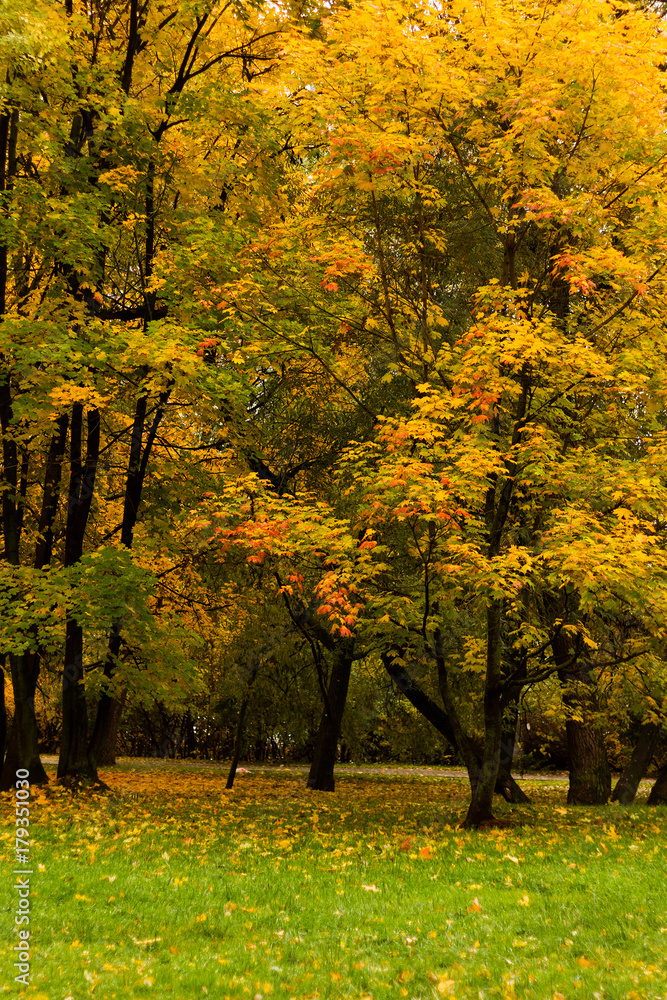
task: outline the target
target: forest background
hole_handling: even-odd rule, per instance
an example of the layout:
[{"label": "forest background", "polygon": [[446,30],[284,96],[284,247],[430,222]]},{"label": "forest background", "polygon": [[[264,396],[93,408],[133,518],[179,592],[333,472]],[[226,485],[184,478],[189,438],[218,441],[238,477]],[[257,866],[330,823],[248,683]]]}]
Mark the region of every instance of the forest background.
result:
[{"label": "forest background", "polygon": [[34,784],[46,780],[39,753],[58,747],[61,782],[92,782],[117,753],[311,759],[310,786],[331,791],[336,758],[460,761],[470,778],[469,826],[491,820],[494,789],[516,802],[525,795],[511,776],[520,734],[529,763],[569,767],[571,803],[605,803],[612,793],[610,763],[623,772],[613,795],[629,803],[653,759],[658,769],[650,803],[667,801],[664,723],[667,646],[665,275],[667,260],[665,40],[661,4],[611,2],[270,4],[167,2],[5,3],[0,8],[0,396],[3,526],[0,610],[2,788],[25,766]]}]

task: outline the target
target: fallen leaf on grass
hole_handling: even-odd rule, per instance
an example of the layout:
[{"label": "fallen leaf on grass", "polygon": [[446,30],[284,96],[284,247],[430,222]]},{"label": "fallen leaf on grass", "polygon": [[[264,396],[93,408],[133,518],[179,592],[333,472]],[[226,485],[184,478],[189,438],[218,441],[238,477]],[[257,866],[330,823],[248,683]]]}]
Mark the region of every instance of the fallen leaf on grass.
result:
[{"label": "fallen leaf on grass", "polygon": [[454,981],[450,979],[440,979],[436,986],[437,991],[442,995],[451,994],[455,985]]},{"label": "fallen leaf on grass", "polygon": [[381,891],[373,884],[372,885],[362,884],[362,889],[366,891],[377,893]]},{"label": "fallen leaf on grass", "polygon": [[472,902],[468,907],[468,912],[480,912],[482,908],[479,902],[477,897],[475,897]]}]

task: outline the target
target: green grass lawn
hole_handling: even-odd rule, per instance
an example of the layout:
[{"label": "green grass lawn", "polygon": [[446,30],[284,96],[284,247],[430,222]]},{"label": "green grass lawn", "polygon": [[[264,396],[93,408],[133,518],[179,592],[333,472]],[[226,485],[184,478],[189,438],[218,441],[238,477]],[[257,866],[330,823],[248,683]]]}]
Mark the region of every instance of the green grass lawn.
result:
[{"label": "green grass lawn", "polygon": [[13,798],[3,795],[2,846],[5,870],[2,990],[8,995],[44,1000],[176,998],[354,998],[493,998],[666,1000],[667,989],[667,811],[645,807],[565,808],[565,784],[531,783],[534,806],[511,809],[499,801],[498,814],[512,819],[514,827],[471,833],[457,830],[467,797],[463,780],[349,776],[339,780],[335,794],[307,792],[302,774],[242,775],[231,793],[225,791],[222,773],[185,771],[177,766],[157,770],[120,768],[103,775],[115,793],[95,798],[73,797],[61,790],[38,793],[31,806],[31,884],[32,980],[27,989],[13,981]]}]

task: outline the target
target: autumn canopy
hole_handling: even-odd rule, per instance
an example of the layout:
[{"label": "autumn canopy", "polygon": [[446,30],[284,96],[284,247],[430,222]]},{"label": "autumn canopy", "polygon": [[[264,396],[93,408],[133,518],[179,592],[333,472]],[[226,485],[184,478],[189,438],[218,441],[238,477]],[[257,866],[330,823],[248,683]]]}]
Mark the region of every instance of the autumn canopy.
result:
[{"label": "autumn canopy", "polygon": [[[520,800],[511,772],[519,714],[545,712],[567,734],[571,802],[606,802],[612,790],[608,756],[620,746],[642,775],[664,741],[667,623],[667,195],[667,43],[663,19],[647,2],[489,2],[296,4],[71,0],[60,4],[6,0],[0,8],[0,393],[3,535],[0,569],[0,655],[4,657],[12,725],[3,736],[5,787],[19,766],[44,779],[38,752],[46,721],[58,738],[62,781],[94,781],[129,716],[229,719],[237,756],[254,713],[274,704],[284,735],[310,726],[311,786],[333,789],[333,767],[346,726],[398,692],[433,741],[444,740],[471,777],[470,826],[491,820],[494,790]],[[664,768],[654,798],[667,797]]]}]

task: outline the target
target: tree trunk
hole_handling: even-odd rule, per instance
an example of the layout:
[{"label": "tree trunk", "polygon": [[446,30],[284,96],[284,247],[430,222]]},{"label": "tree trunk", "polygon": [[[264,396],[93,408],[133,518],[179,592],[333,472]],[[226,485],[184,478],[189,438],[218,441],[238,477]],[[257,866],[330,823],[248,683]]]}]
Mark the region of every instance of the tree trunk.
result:
[{"label": "tree trunk", "polygon": [[243,700],[240,708],[235,740],[233,755],[226,784],[226,788],[230,790],[233,786],[239,761],[243,737],[245,716],[250,696],[246,696]]},{"label": "tree trunk", "polygon": [[487,659],[484,698],[484,745],[477,783],[472,792],[472,799],[466,816],[462,824],[464,828],[478,827],[484,823],[491,823],[495,821],[492,809],[494,793],[499,772],[503,722],[501,702],[501,635],[502,601],[495,599],[490,601],[487,610]]},{"label": "tree trunk", "polygon": [[634,802],[640,781],[644,776],[650,764],[659,737],[660,727],[654,723],[645,723],[641,728],[638,740],[630,760],[617,782],[610,799],[628,806]]},{"label": "tree trunk", "polygon": [[4,764],[6,747],[7,733],[7,717],[5,691],[4,656],[0,665],[0,771]]},{"label": "tree trunk", "polygon": [[29,772],[30,784],[40,784],[47,783],[48,779],[40,759],[38,744],[38,733],[35,712],[34,688],[30,674],[27,654],[18,655],[10,654],[10,662],[14,695],[14,722],[12,728],[16,733],[16,761],[10,759],[13,754],[7,753],[2,778],[3,788],[8,778],[7,788],[12,787],[17,768],[26,768]]},{"label": "tree trunk", "polygon": [[347,640],[342,643],[343,648],[336,652],[327,691],[327,696],[316,743],[314,754],[307,782],[307,787],[324,791],[335,791],[334,769],[341,726],[347,697],[352,664],[352,644]]},{"label": "tree trunk", "polygon": [[[123,516],[121,528],[121,544],[131,549],[148,464],[152,450],[171,390],[167,389],[160,396],[157,407],[144,444],[148,397],[144,396],[137,399],[131,435],[125,490]],[[89,748],[92,758],[99,763],[107,763],[110,757],[115,761],[115,753],[118,725],[122,709],[118,699],[105,692],[100,697]],[[108,651],[105,661],[104,674],[109,679],[113,676],[122,641],[121,622],[114,622],[110,633]],[[125,693],[120,696],[124,702]]]},{"label": "tree trunk", "polygon": [[647,806],[667,806],[667,763],[665,766],[660,768],[657,778],[646,803]]},{"label": "tree trunk", "polygon": [[95,747],[98,753],[94,755],[95,762],[98,767],[107,766],[116,766],[116,751],[118,731],[121,717],[127,694],[124,690],[119,698],[109,698],[109,716],[104,731],[103,737],[98,744],[91,740],[91,747]]},{"label": "tree trunk", "polygon": [[608,802],[611,792],[611,774],[602,732],[596,717],[598,708],[594,678],[588,675],[569,687],[564,697],[565,704],[575,709],[582,718],[569,718],[566,723],[567,740],[570,759],[570,780],[567,802],[574,805],[602,805]]},{"label": "tree trunk", "polygon": [[63,696],[61,746],[58,767],[58,779],[72,778],[76,781],[97,781],[96,767],[89,759],[87,752],[88,720],[83,667],[83,630],[77,622],[69,619],[66,624],[65,657],[62,692]]},{"label": "tree trunk", "polygon": [[[84,782],[99,783],[94,759],[88,752],[88,717],[84,684],[83,653],[83,628],[69,616],[66,622],[65,655],[62,683],[62,727],[58,774],[59,780],[70,779],[77,783]],[[84,539],[94,492],[100,441],[100,416],[98,410],[89,410],[87,417],[87,434],[85,466],[81,460],[83,415],[83,406],[77,403],[73,406],[70,435],[70,475],[65,543],[65,566],[72,566],[79,561],[83,552]]]},{"label": "tree trunk", "polygon": [[[118,724],[122,710],[122,701],[102,691],[97,707],[95,721],[88,748],[90,757],[94,760],[97,766],[107,763],[115,763],[115,755]],[[121,646],[120,623],[114,622],[111,629],[107,654],[105,659],[104,672],[105,677],[111,678]],[[122,696],[123,702],[125,697],[125,691]]]},{"label": "tree trunk", "polygon": [[652,788],[647,801],[647,805],[660,805],[667,806],[667,764],[659,770],[657,779]]},{"label": "tree trunk", "polygon": [[515,700],[503,713],[501,746],[499,764],[499,770],[495,790],[505,798],[507,802],[515,804],[526,804],[530,802],[529,798],[512,777],[511,771],[513,763],[519,713],[518,706]]}]

